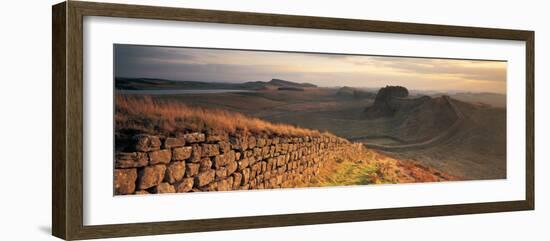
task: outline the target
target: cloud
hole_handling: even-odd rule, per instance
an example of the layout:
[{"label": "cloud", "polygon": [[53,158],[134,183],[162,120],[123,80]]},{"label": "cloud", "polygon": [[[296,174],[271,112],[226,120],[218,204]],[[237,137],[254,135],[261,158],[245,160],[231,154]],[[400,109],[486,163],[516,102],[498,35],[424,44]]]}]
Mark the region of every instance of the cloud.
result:
[{"label": "cloud", "polygon": [[418,89],[457,90],[499,92],[506,92],[506,62],[498,61],[484,61],[398,57],[366,56],[327,54],[275,52],[185,48],[160,47],[125,45],[115,45],[115,71],[117,76],[160,78],[178,80],[228,82],[266,81],[272,78],[285,78],[293,81],[308,82],[322,86],[337,86],[378,87],[390,84],[396,84]]},{"label": "cloud", "polygon": [[476,61],[468,60],[446,59],[409,58],[403,57],[380,57],[358,57],[350,60],[353,64],[360,66],[374,66],[380,69],[385,69],[389,72],[395,72],[411,74],[417,74],[448,76],[455,76],[465,79],[474,80],[499,81],[504,82],[506,79],[506,62],[500,61]]}]

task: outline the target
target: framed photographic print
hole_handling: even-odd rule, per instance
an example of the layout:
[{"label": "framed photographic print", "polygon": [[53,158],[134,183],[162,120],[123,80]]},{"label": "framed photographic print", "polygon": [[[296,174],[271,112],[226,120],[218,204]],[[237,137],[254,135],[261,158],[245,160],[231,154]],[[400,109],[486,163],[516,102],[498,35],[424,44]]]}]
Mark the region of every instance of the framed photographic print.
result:
[{"label": "framed photographic print", "polygon": [[53,6],[53,181],[53,235],[67,240],[361,221],[526,210],[534,210],[534,32],[530,31],[238,12],[68,1]]}]

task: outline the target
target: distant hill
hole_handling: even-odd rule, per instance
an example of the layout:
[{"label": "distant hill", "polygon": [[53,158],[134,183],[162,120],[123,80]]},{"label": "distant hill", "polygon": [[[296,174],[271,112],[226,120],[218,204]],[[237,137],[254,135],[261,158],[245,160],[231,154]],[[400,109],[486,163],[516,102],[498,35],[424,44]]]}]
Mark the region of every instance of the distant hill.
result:
[{"label": "distant hill", "polygon": [[373,104],[365,109],[365,113],[366,117],[371,119],[386,118],[396,121],[396,125],[392,129],[390,136],[409,142],[418,142],[423,140],[427,140],[444,132],[457,121],[460,117],[453,108],[454,101],[447,96],[443,96],[431,97],[427,96],[417,97],[410,97],[406,88],[399,86],[387,86],[380,89]]},{"label": "distant hill", "polygon": [[273,79],[270,81],[266,83],[274,85],[281,87],[294,87],[301,88],[299,87],[306,88],[314,88],[318,86],[308,83],[297,83],[289,81],[278,79]]},{"label": "distant hill", "polygon": [[419,97],[410,97],[405,90],[398,87],[385,88],[381,89],[375,101],[364,112],[368,124],[364,127],[368,135],[352,138],[364,142],[367,147],[382,150],[394,157],[417,160],[422,163],[467,179],[495,179],[506,178],[506,109],[485,103],[492,98],[501,102],[505,102],[505,95],[485,93],[461,93],[450,95],[434,95]]},{"label": "distant hill", "polygon": [[242,84],[242,85],[248,87],[246,88],[261,90],[287,90],[302,91],[306,89],[304,88],[315,88],[318,86],[308,83],[298,83],[290,81],[279,79],[272,79],[271,81],[267,82],[262,81],[248,82]]},{"label": "distant hill", "polygon": [[[397,112],[392,119],[399,121],[388,134],[407,142],[395,145],[408,145],[414,148],[405,149],[395,152],[399,158],[422,160],[423,163],[444,171],[451,172],[468,179],[493,179],[506,177],[506,112],[505,108],[499,108],[486,105],[479,105],[461,101],[440,95],[413,108],[404,108]],[[459,115],[453,114],[453,109],[458,110]]]},{"label": "distant hill", "polygon": [[454,99],[455,99],[476,104],[477,103],[481,103],[490,105],[494,107],[500,107],[505,108],[506,106],[506,95],[504,94],[490,93],[479,93],[465,92],[461,92],[459,93],[451,94],[450,96]]},{"label": "distant hill", "polygon": [[340,88],[339,88],[337,92],[336,93],[337,96],[347,98],[362,99],[369,98],[373,98],[377,95],[374,92],[370,92],[352,87],[345,86]]},{"label": "distant hill", "polygon": [[226,83],[205,82],[187,81],[178,81],[162,79],[144,78],[119,78],[121,77],[115,79],[115,89],[134,90],[152,90],[175,89],[235,89],[235,88],[239,89],[243,88],[240,84]]},{"label": "distant hill", "polygon": [[184,89],[233,89],[256,90],[263,90],[267,89],[280,90],[304,90],[304,88],[315,88],[318,86],[308,83],[299,83],[278,79],[273,79],[269,82],[259,81],[240,83],[203,82],[199,81],[182,81],[148,78],[131,78],[117,77],[115,80],[115,88],[127,90],[143,90]]}]

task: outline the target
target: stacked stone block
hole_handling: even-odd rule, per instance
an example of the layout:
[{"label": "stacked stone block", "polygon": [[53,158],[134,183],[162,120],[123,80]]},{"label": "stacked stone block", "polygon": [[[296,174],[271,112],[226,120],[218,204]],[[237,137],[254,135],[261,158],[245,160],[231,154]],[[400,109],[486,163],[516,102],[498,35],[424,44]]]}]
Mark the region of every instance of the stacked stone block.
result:
[{"label": "stacked stone block", "polygon": [[187,192],[220,191],[295,187],[300,183],[307,183],[313,176],[317,175],[324,162],[332,159],[342,151],[349,149],[352,145],[347,140],[329,135],[295,137],[281,136],[253,135],[232,135],[216,133],[197,133],[180,134],[174,137],[162,137],[142,134],[133,137],[126,151],[115,153],[114,189],[115,195]]}]

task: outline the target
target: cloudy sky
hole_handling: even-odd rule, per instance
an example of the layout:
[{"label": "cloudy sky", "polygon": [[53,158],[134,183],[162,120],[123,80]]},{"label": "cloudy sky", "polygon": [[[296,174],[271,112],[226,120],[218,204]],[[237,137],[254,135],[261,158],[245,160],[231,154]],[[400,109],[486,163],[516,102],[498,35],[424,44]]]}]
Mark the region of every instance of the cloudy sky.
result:
[{"label": "cloudy sky", "polygon": [[115,45],[115,75],[119,77],[140,77],[196,81],[240,83],[250,81],[268,81],[275,78],[298,82],[306,82],[326,87],[334,86],[377,87],[389,85],[401,85],[411,89],[423,90],[489,92],[506,93],[506,62],[415,58],[324,54],[252,51],[186,48],[121,45]]}]

